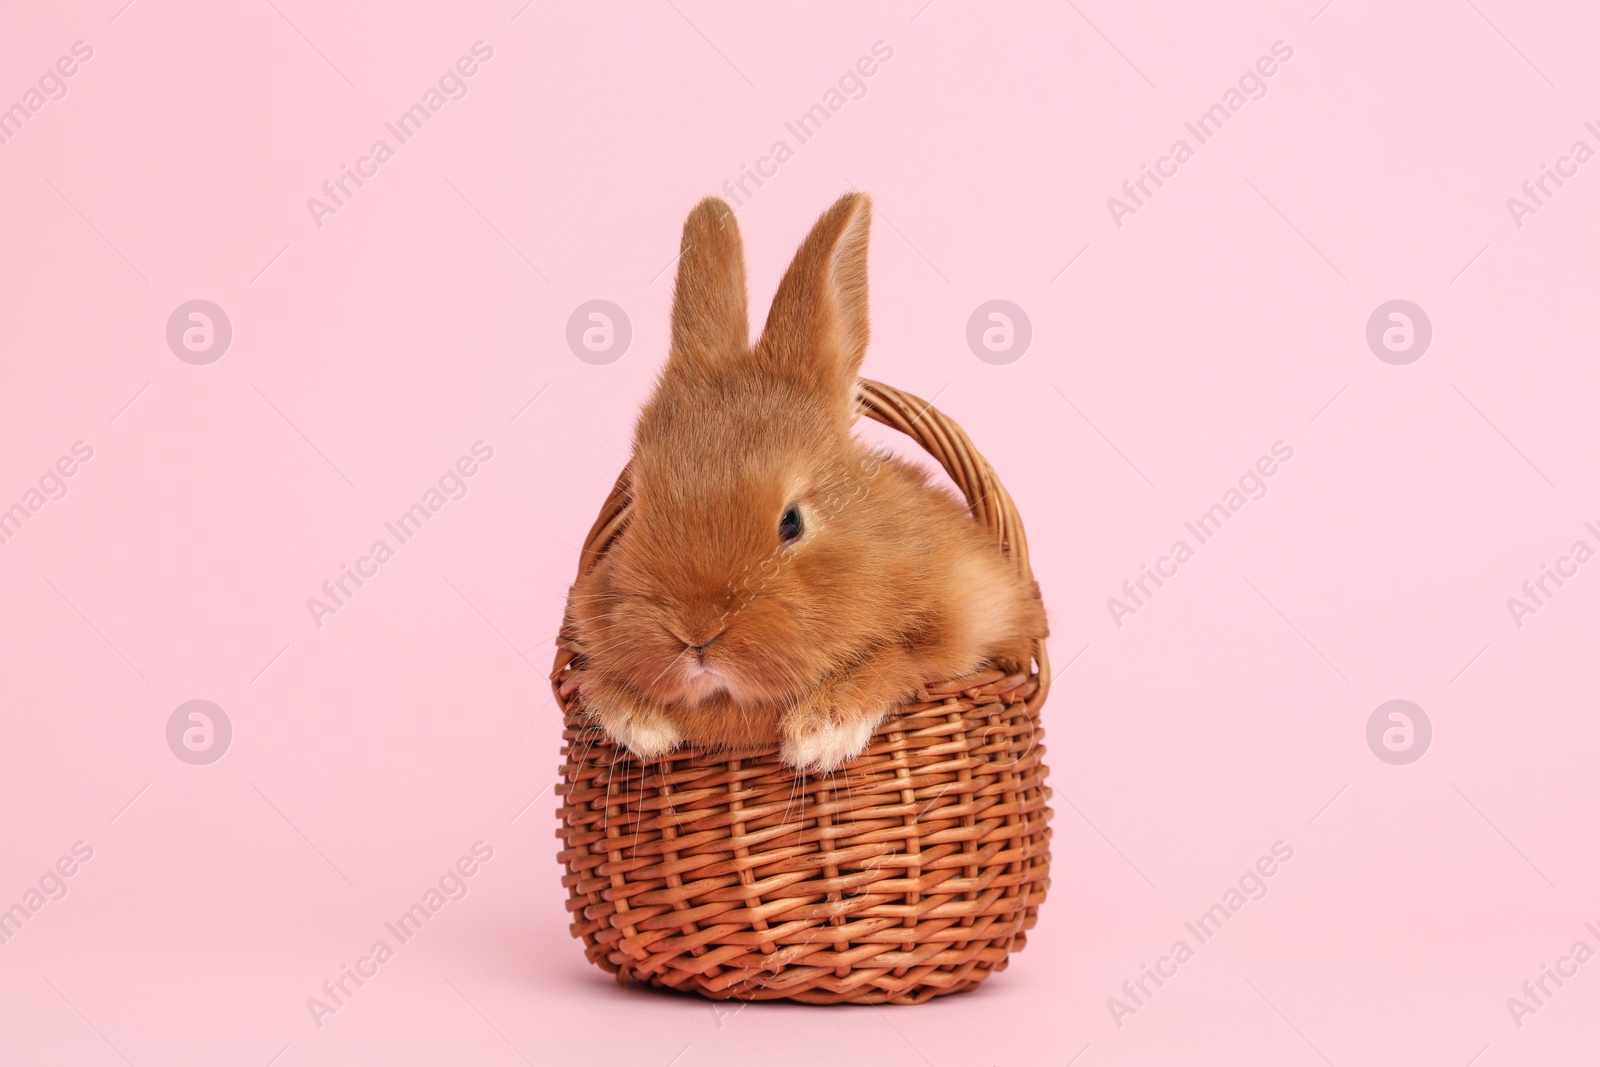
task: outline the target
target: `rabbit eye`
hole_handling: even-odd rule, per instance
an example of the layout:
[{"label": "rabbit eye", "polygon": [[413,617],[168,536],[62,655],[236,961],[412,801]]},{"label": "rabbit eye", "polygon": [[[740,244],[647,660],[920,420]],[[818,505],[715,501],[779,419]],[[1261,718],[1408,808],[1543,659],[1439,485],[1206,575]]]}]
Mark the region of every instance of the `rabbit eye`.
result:
[{"label": "rabbit eye", "polygon": [[780,536],[784,542],[792,542],[798,538],[803,531],[803,525],[800,513],[797,506],[790,506],[780,518],[779,529]]}]

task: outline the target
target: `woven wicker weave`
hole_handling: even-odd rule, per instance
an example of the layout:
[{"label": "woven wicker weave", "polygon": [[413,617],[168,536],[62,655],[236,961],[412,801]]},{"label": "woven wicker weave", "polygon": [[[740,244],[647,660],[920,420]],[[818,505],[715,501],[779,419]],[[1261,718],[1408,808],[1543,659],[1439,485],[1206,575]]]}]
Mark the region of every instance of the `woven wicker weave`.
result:
[{"label": "woven wicker weave", "polygon": [[[832,776],[804,777],[780,764],[775,748],[729,754],[682,752],[645,764],[612,744],[581,706],[581,652],[564,627],[551,679],[565,714],[559,837],[572,934],[584,942],[588,959],[617,976],[721,999],[788,999],[813,1003],[914,1003],[975,987],[1022,948],[1049,886],[1049,799],[1039,717],[1050,679],[1044,641],[1035,641],[1035,673],[1002,677],[999,671],[926,687],[926,699],[905,706],[881,724],[863,755]],[[878,383],[862,382],[861,401],[867,415],[914,438],[947,470],[980,522],[1031,580],[1023,527],[1007,492],[960,428],[930,405]],[[627,517],[625,470],[583,546],[581,568],[591,567]]]}]

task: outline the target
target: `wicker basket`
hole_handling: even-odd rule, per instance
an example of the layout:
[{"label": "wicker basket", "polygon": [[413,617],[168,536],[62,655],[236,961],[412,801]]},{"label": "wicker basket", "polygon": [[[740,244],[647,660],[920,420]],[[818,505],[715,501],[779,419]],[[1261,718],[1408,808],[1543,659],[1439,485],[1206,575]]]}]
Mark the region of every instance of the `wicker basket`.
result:
[{"label": "wicker basket", "polygon": [[[564,627],[551,679],[565,718],[559,833],[573,936],[583,941],[589,960],[617,976],[721,999],[910,1004],[974,988],[1022,948],[1049,886],[1049,799],[1039,717],[1050,679],[1044,640],[1035,641],[1035,673],[1002,677],[999,671],[936,685],[881,724],[863,755],[832,776],[799,776],[779,762],[775,747],[735,754],[678,751],[649,764],[614,746],[581,706],[581,653]],[[979,520],[1030,580],[1025,536],[1013,503],[987,463],[953,422],[923,401],[874,382],[860,384],[866,414],[912,437],[946,468]],[[581,568],[591,567],[626,519],[625,470],[583,546]]]}]

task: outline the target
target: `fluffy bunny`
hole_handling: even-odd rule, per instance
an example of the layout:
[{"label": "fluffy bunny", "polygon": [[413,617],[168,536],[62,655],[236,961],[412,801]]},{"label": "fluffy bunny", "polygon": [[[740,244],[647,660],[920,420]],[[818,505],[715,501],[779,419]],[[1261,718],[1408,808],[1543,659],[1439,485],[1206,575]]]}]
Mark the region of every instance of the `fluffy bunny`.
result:
[{"label": "fluffy bunny", "polygon": [[959,502],[910,464],[872,452],[853,436],[857,380],[868,342],[867,251],[871,204],[864,194],[841,197],[817,222],[785,273],[758,343],[750,346],[742,246],[734,215],[719,198],[702,201],[685,221],[673,304],[670,358],[636,428],[631,473],[631,517],[597,563],[572,588],[567,625],[582,654],[581,698],[609,735],[641,758],[654,759],[681,745],[739,748],[779,742],[784,763],[807,771],[831,772],[859,755],[883,717],[929,682],[965,676],[986,665],[1023,670],[1046,623],[1036,586],[1023,580]]}]

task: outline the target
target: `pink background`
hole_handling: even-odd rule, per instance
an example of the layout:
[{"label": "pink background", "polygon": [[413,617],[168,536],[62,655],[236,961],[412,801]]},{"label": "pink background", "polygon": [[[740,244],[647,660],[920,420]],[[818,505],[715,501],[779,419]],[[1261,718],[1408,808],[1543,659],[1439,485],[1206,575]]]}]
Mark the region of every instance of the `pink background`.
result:
[{"label": "pink background", "polygon": [[[694,0],[601,6],[507,0],[440,5],[71,1],[0,12],[0,105],[10,105],[80,39],[95,53],[0,151],[5,253],[0,261],[0,508],[16,503],[80,439],[94,454],[0,551],[1,907],[17,902],[79,840],[94,854],[0,951],[0,1062],[29,1064],[668,1063],[1555,1064],[1595,1057],[1600,962],[1590,962],[1519,1028],[1506,1002],[1600,923],[1595,700],[1600,563],[1587,565],[1519,628],[1505,602],[1600,520],[1595,241],[1600,162],[1591,162],[1518,228],[1505,202],[1600,120],[1595,14],[1587,5],[1343,0],[1272,4],[807,5],[785,13]],[[912,1009],[728,1008],[613,986],[567,935],[552,829],[558,730],[545,676],[577,546],[625,457],[632,419],[664,355],[672,262],[684,213],[784,138],[796,154],[740,209],[758,318],[808,223],[852,185],[875,194],[871,376],[940,401],[1002,471],[1028,522],[1058,670],[1046,719],[1056,798],[1054,889],[1027,950],[981,991]],[[306,1004],[478,840],[495,850],[468,887],[320,1028]],[[305,604],[480,439],[494,459],[320,629]],[[1280,439],[1294,458],[1134,616],[1115,626],[1106,603]],[[305,205],[479,39],[494,57],[320,229]],[[1294,57],[1133,216],[1116,226],[1105,203],[1281,39]],[[1280,839],[1295,851],[1254,900],[1119,1027],[1107,1004]],[[1417,302],[1433,322],[1433,345],[1410,366],[1380,362],[1364,340],[1368,315],[1391,298]],[[190,299],[214,300],[233,322],[232,347],[209,366],[180,362],[164,339],[169,314]],[[224,759],[192,767],[167,748],[168,716],[194,698],[222,706],[235,731]],[[991,366],[967,348],[968,315],[995,297],[1024,308],[1035,336],[1020,361]],[[625,308],[634,340],[617,363],[584,363],[564,341],[568,315],[593,298]],[[1367,718],[1391,698],[1422,706],[1434,730],[1423,759],[1394,767],[1367,747]],[[894,54],[806,145],[784,130],[880,39]]]}]

